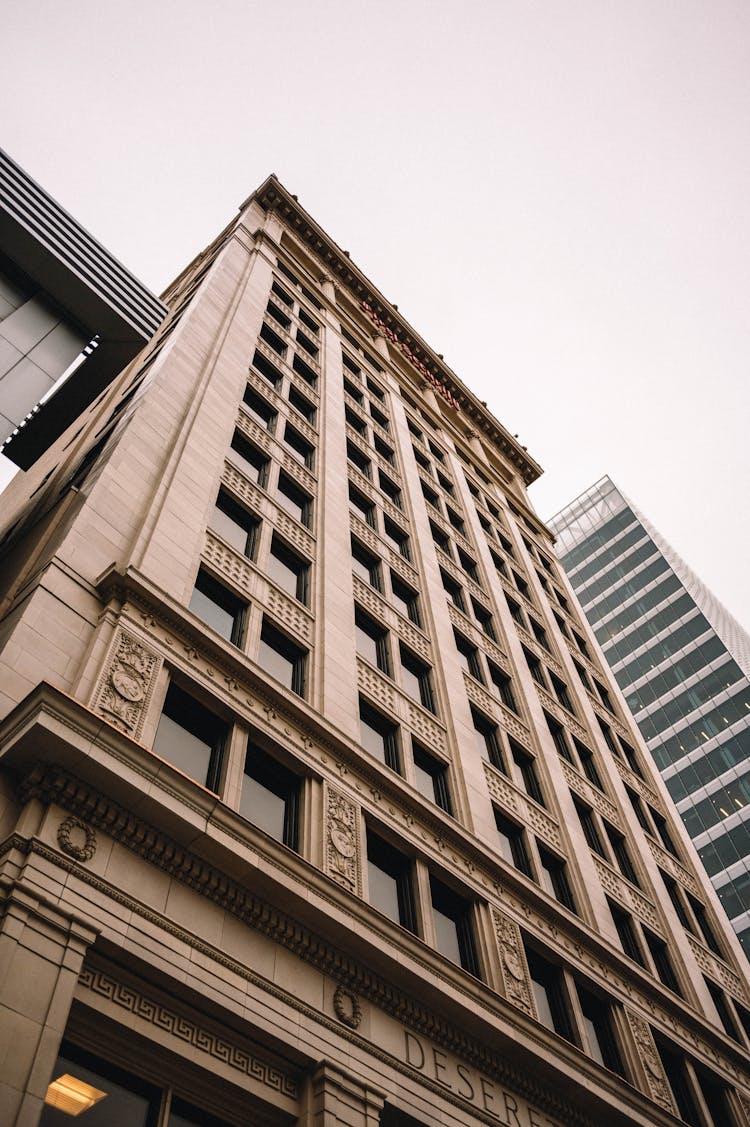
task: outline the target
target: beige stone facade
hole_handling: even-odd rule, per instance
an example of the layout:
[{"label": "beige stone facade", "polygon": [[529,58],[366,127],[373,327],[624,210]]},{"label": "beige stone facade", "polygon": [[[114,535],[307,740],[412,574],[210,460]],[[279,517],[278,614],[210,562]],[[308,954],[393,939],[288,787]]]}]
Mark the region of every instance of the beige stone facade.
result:
[{"label": "beige stone facade", "polygon": [[3,498],[0,646],[2,824],[0,958],[0,1123],[66,1123],[61,1084],[85,1082],[100,1095],[82,1123],[427,1127],[561,1127],[596,1124],[750,1125],[750,990],[745,961],[671,807],[525,493],[540,469],[272,176],[166,293],[170,316],[143,354]]}]

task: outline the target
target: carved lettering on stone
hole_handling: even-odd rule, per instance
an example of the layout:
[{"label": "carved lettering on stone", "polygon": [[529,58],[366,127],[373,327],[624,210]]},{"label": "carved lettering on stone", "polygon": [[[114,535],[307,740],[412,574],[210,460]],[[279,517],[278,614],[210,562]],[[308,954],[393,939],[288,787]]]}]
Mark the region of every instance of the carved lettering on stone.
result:
[{"label": "carved lettering on stone", "polygon": [[358,807],[341,793],[330,787],[326,787],[326,871],[335,881],[356,894],[360,894],[359,837],[358,821],[359,817]]},{"label": "carved lettering on stone", "polygon": [[637,1048],[647,1087],[647,1093],[654,1101],[673,1114],[677,1113],[668,1082],[648,1023],[630,1010],[626,1010],[627,1019]]},{"label": "carved lettering on stone", "polygon": [[132,635],[124,631],[118,631],[109,664],[101,680],[96,709],[114,724],[129,735],[135,738],[139,735],[146,709],[161,662],[158,656]]},{"label": "carved lettering on stone", "polygon": [[501,969],[505,995],[510,1002],[533,1017],[537,1017],[533,1001],[528,971],[519,926],[493,907],[492,914],[494,928],[499,950]]}]

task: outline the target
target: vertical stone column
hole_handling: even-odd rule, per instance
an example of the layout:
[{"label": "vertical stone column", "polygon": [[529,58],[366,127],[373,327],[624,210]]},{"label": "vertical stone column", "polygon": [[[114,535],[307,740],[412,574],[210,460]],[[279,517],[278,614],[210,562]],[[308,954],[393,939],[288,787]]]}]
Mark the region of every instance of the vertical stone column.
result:
[{"label": "vertical stone column", "polygon": [[303,1104],[304,1108],[297,1127],[378,1127],[381,1112],[385,1103],[384,1094],[347,1074],[330,1062],[325,1060],[320,1062],[309,1078]]},{"label": "vertical stone column", "polygon": [[0,1122],[17,1127],[35,1127],[63,1035],[84,956],[97,935],[93,929],[61,912],[51,904],[44,903],[27,890],[14,886],[6,897],[0,934]]}]

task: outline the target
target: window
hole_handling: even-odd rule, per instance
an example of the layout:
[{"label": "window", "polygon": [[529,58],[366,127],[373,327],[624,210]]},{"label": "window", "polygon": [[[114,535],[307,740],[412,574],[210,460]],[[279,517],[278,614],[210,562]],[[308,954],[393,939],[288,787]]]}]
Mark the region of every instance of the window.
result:
[{"label": "window", "polygon": [[277,501],[292,517],[307,527],[311,527],[312,511],[312,498],[299,488],[283,471],[279,476],[279,483],[277,493]]},{"label": "window", "polygon": [[351,542],[352,554],[352,566],[354,573],[371,586],[378,591],[382,591],[382,581],[380,560],[352,538]]},{"label": "window", "polygon": [[496,810],[494,812],[498,835],[498,841],[500,852],[506,861],[528,877],[533,879],[533,872],[522,827],[521,827]]},{"label": "window", "polygon": [[[735,1118],[730,1108],[726,1085],[703,1066],[691,1060],[676,1046],[669,1042],[659,1033],[653,1031],[657,1050],[682,1120],[694,1127],[703,1127],[707,1122],[717,1127],[724,1127],[735,1122]],[[708,1119],[699,1108],[701,1098],[707,1109]]]},{"label": "window", "polygon": [[437,470],[437,478],[440,485],[447,495],[453,497],[455,491],[452,483],[444,474]]},{"label": "window", "polygon": [[284,440],[290,452],[295,459],[308,469],[312,470],[314,466],[314,447],[309,443],[292,427],[287,423],[285,429]]},{"label": "window", "polygon": [[391,541],[397,549],[400,555],[407,561],[411,560],[411,555],[408,535],[394,522],[385,515],[383,521],[384,532],[389,541]]},{"label": "window", "polygon": [[372,528],[376,528],[375,513],[375,508],[372,502],[350,484],[348,492],[350,509],[358,516],[366,522]]},{"label": "window", "polygon": [[246,619],[247,604],[229,591],[202,568],[198,573],[189,606],[192,611],[220,635],[238,647],[242,644]]},{"label": "window", "polygon": [[540,805],[545,806],[544,799],[536,770],[535,760],[516,742],[511,739],[509,741],[513,760],[517,768],[519,780],[522,787],[530,797]]},{"label": "window", "polygon": [[524,647],[522,647],[525,659],[532,677],[543,689],[547,689],[542,663],[539,658]]},{"label": "window", "polygon": [[496,725],[472,707],[471,712],[476,738],[477,747],[482,758],[487,759],[490,763],[504,774],[508,774]]},{"label": "window", "polygon": [[369,404],[369,412],[372,419],[377,425],[387,432],[389,428],[389,421],[386,415],[371,403]]},{"label": "window", "polygon": [[300,329],[298,329],[296,335],[296,341],[308,355],[315,359],[317,358],[319,351],[319,347]]},{"label": "window", "polygon": [[[277,390],[282,381],[282,374],[270,360],[261,352],[256,350],[253,357],[253,367]],[[247,392],[245,400],[247,401]]]},{"label": "window", "polygon": [[446,513],[449,521],[454,529],[462,536],[466,537],[466,531],[464,522],[450,506],[446,505]]},{"label": "window", "polygon": [[[257,422],[273,433],[277,417],[277,413],[266,400],[258,394],[248,385],[245,390],[242,403],[245,410],[253,416]],[[266,360],[263,356],[259,360]],[[255,366],[259,366],[256,361]]]},{"label": "window", "polygon": [[278,282],[274,281],[271,288],[273,293],[288,307],[293,307],[293,299],[283,288]]},{"label": "window", "polygon": [[429,521],[432,538],[436,545],[449,557],[451,556],[450,538],[443,530],[432,521]]},{"label": "window", "polygon": [[344,392],[353,399],[357,404],[362,405],[364,401],[364,396],[361,390],[356,386],[348,378],[344,377]]},{"label": "window", "polygon": [[506,600],[511,617],[521,628],[525,629],[526,627],[524,617],[520,605],[511,598],[506,595]]},{"label": "window", "polygon": [[675,857],[679,858],[679,853],[676,847],[667,823],[665,818],[655,810],[651,810],[651,815],[658,835],[664,848]]},{"label": "window", "polygon": [[285,591],[304,605],[308,605],[309,594],[308,585],[310,566],[309,562],[299,556],[290,548],[274,533],[272,539],[267,569],[267,573],[272,580]]},{"label": "window", "polygon": [[705,906],[694,896],[690,892],[686,892],[687,898],[704,941],[709,948],[716,954],[723,958],[725,957],[721,947],[711,926]]},{"label": "window", "polygon": [[566,734],[564,728],[553,718],[548,713],[544,712],[545,719],[556,749],[558,755],[569,763],[574,764],[574,760],[568,745]]},{"label": "window", "polygon": [[315,388],[317,381],[317,377],[314,371],[299,355],[295,353],[292,364],[294,370],[310,387]]},{"label": "window", "polygon": [[364,613],[361,608],[355,607],[355,633],[357,653],[388,676],[391,672],[387,629]]},{"label": "window", "polygon": [[268,324],[264,322],[261,327],[260,334],[261,339],[267,344],[280,356],[284,357],[287,350],[287,346],[284,342],[272,328]]},{"label": "window", "polygon": [[[385,397],[384,391],[369,377],[367,377],[366,382],[367,387],[370,393],[376,398],[381,401],[384,401]],[[383,370],[379,368],[378,370]]]},{"label": "window", "polygon": [[452,815],[452,808],[448,783],[448,770],[446,764],[438,760],[428,752],[412,738],[412,747],[416,787],[423,795],[446,812]]},{"label": "window", "polygon": [[476,561],[472,558],[460,548],[457,549],[458,560],[462,569],[475,583],[479,584],[479,575]]},{"label": "window", "polygon": [[529,622],[532,633],[537,641],[546,651],[551,652],[551,648],[549,642],[546,632],[540,624],[536,620],[533,615],[529,615]]},{"label": "window", "polygon": [[258,656],[258,663],[268,674],[284,684],[299,696],[304,697],[306,692],[306,674],[307,652],[289,639],[277,629],[264,617]]},{"label": "window", "polygon": [[269,459],[247,440],[239,431],[235,431],[231,444],[229,458],[240,470],[246,476],[258,484],[261,488],[265,488],[267,482]]},{"label": "window", "polygon": [[410,931],[416,932],[416,915],[411,862],[408,858],[368,829],[367,834],[367,857],[369,902],[379,911]]},{"label": "window", "polygon": [[432,688],[430,668],[419,659],[409,650],[404,646],[400,645],[402,684],[405,692],[415,700],[420,702],[425,708],[434,713],[436,711]]},{"label": "window", "polygon": [[669,989],[681,997],[682,993],[669,956],[666,943],[645,928],[643,930],[645,939],[655,966],[657,975],[662,983]]},{"label": "window", "polygon": [[550,679],[555,695],[562,706],[569,712],[574,714],[575,710],[566,685],[561,679],[554,674],[550,672]]},{"label": "window", "polygon": [[425,501],[429,505],[439,513],[440,513],[440,505],[437,493],[420,480],[420,485]]},{"label": "window", "polygon": [[488,660],[488,665],[491,683],[495,690],[498,697],[506,708],[518,714],[519,710],[515,698],[513,691],[510,677]]},{"label": "window", "polygon": [[567,867],[565,861],[540,846],[539,850],[542,884],[552,896],[571,911],[576,912],[575,903],[567,874]]},{"label": "window", "polygon": [[468,673],[481,683],[484,684],[484,678],[478,651],[463,635],[454,630],[453,632],[457,650],[461,664]]},{"label": "window", "polygon": [[[39,1123],[44,1127],[69,1123],[85,1111],[83,1122],[96,1127],[150,1127],[155,1123],[163,1093],[130,1073],[96,1057],[69,1042],[63,1041],[46,1093]],[[72,1077],[76,1084],[75,1088],[64,1086],[61,1082],[66,1077]]]},{"label": "window", "polygon": [[359,365],[344,352],[342,356],[343,365],[358,378],[361,378],[362,371]]},{"label": "window", "polygon": [[603,1065],[621,1076],[625,1076],[622,1060],[614,1032],[610,1005],[577,983],[577,990],[589,1055]]},{"label": "window", "polygon": [[639,883],[624,837],[615,828],[605,821],[604,825],[616,863],[622,875],[638,888]]},{"label": "window", "polygon": [[471,598],[471,606],[476,620],[484,634],[491,640],[496,640],[496,634],[491,612],[479,603],[473,598]]},{"label": "window", "polygon": [[265,311],[287,331],[291,325],[291,319],[270,300]]},{"label": "window", "polygon": [[569,1041],[575,1043],[569,1010],[569,1006],[562,974],[559,969],[546,961],[534,951],[527,949],[526,954],[534,999],[539,1020],[545,1025]]},{"label": "window", "polygon": [[345,408],[345,417],[347,425],[362,437],[367,438],[367,427],[365,421],[360,415],[347,405]]},{"label": "window", "polygon": [[515,585],[520,594],[527,599],[530,599],[529,587],[527,582],[514,570],[512,574]]},{"label": "window", "polygon": [[479,978],[479,968],[471,921],[471,908],[469,902],[449,888],[432,875],[430,881],[433,916],[437,947],[446,957],[457,963],[473,975]]},{"label": "window", "polygon": [[299,311],[299,317],[301,322],[312,332],[317,335],[320,327],[314,319],[300,306]]},{"label": "window", "polygon": [[392,770],[401,774],[400,758],[398,743],[398,726],[386,718],[360,698],[360,734],[363,747]]},{"label": "window", "polygon": [[645,967],[645,960],[638,941],[634,925],[631,916],[612,901],[608,900],[608,904],[622,948],[625,954],[643,967]]},{"label": "window", "polygon": [[625,757],[631,770],[639,777],[643,779],[643,773],[641,768],[634,748],[626,741],[620,737],[620,744]]},{"label": "window", "polygon": [[311,425],[315,425],[316,407],[309,401],[292,385],[290,385],[288,397],[288,401],[293,408]]},{"label": "window", "polygon": [[603,784],[599,773],[593,753],[584,745],[573,736],[573,740],[584,773],[591,783],[600,790],[604,790]]},{"label": "window", "polygon": [[440,573],[443,587],[452,603],[460,610],[465,613],[466,611],[466,606],[462,588],[456,580],[441,568]]},{"label": "window", "polygon": [[391,582],[392,600],[397,609],[417,626],[421,626],[419,599],[417,592],[402,581],[392,570],[390,574]]},{"label": "window", "polygon": [[428,446],[430,450],[433,455],[440,463],[444,463],[445,457],[443,452],[433,441],[428,439]]},{"label": "window", "polygon": [[369,479],[371,478],[371,460],[361,451],[351,441],[347,439],[346,446],[347,458],[363,475]]},{"label": "window", "polygon": [[251,514],[231,498],[228,494],[220,490],[210,522],[210,528],[239,552],[251,559],[255,558],[260,520]]},{"label": "window", "polygon": [[294,850],[298,849],[299,778],[260,748],[248,741],[240,802],[240,812],[243,816],[280,842]]},{"label": "window", "polygon": [[710,994],[715,1006],[723,1029],[731,1038],[740,1044],[743,1044],[739,1029],[723,991],[714,983],[704,976],[704,981],[707,989]]},{"label": "window", "polygon": [[588,847],[602,858],[607,859],[607,857],[596,823],[592,809],[576,802],[574,803]]},{"label": "window", "polygon": [[223,750],[227,733],[227,726],[215,715],[175,684],[171,684],[168,690],[153,743],[153,751],[190,777],[213,791],[218,791]]},{"label": "window", "polygon": [[402,509],[402,502],[401,491],[389,477],[381,470],[379,470],[379,482],[381,490],[397,508]]},{"label": "window", "polygon": [[376,434],[374,437],[374,446],[380,457],[390,465],[395,465],[395,451]]}]

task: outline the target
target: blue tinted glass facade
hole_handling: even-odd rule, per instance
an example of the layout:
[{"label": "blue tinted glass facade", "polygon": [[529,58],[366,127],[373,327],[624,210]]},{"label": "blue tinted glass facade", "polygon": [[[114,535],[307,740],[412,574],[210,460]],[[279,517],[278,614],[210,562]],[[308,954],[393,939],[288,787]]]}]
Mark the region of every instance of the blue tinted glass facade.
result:
[{"label": "blue tinted glass facade", "polygon": [[558,539],[557,551],[599,642],[746,953],[750,956],[750,639],[658,533],[606,477],[548,522]]}]

